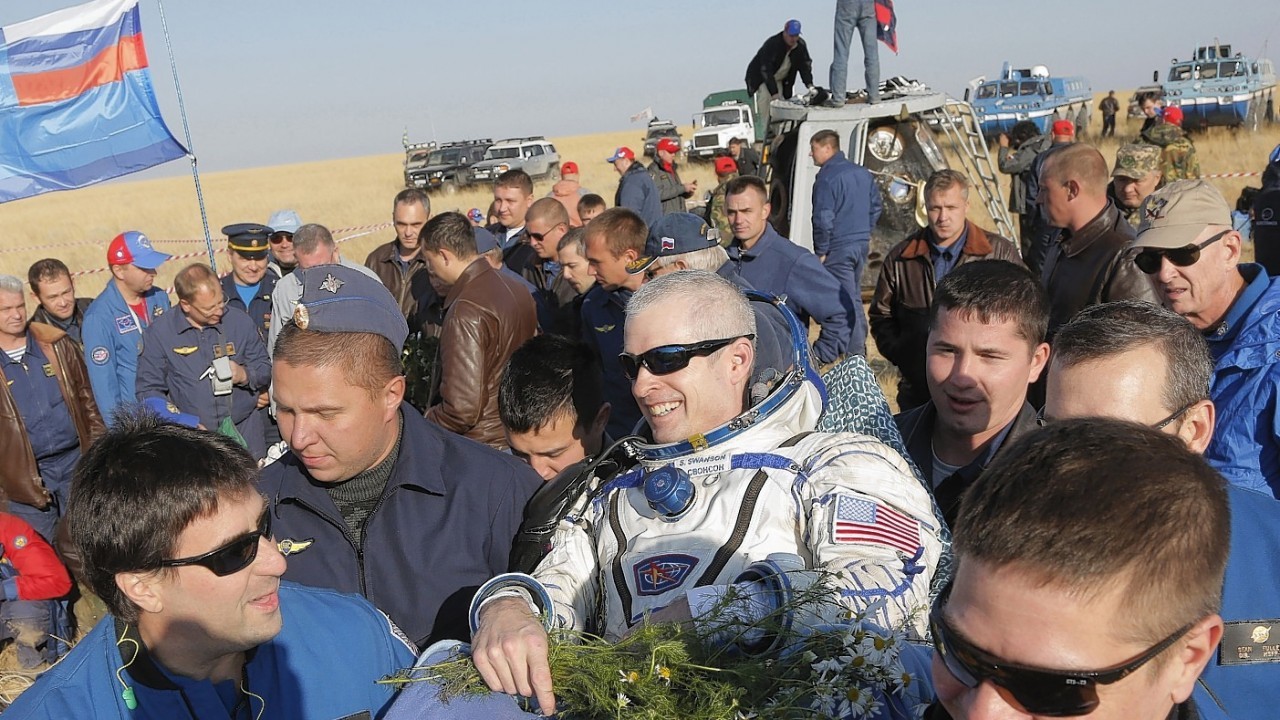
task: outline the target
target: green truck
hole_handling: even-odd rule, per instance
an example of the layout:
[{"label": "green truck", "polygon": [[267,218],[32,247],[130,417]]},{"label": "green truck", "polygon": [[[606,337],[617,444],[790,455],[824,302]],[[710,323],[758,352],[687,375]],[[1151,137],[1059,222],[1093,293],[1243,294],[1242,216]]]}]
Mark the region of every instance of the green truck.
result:
[{"label": "green truck", "polygon": [[768,129],[756,121],[757,115],[754,98],[743,89],[713,92],[704,98],[702,111],[693,116],[694,135],[686,145],[686,153],[690,159],[707,159],[727,151],[729,141],[735,137],[745,139],[757,147],[761,147]]}]

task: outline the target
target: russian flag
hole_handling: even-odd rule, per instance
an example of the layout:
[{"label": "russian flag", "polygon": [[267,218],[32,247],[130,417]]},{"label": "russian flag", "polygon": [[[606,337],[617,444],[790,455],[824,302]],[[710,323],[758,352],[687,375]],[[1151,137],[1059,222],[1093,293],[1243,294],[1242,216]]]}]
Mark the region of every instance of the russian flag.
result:
[{"label": "russian flag", "polygon": [[52,191],[79,188],[185,156],[186,151],[163,123],[152,86],[142,37],[137,0],[98,0],[0,28],[0,185],[0,203]]},{"label": "russian flag", "polygon": [[893,5],[893,0],[876,0],[875,9],[877,24],[877,38],[896,54],[898,52],[896,26],[896,15]]}]

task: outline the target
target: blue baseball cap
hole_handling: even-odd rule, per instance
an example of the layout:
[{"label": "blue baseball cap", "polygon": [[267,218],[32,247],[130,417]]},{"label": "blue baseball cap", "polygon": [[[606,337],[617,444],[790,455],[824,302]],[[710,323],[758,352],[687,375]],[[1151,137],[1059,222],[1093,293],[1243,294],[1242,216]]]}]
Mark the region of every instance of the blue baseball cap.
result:
[{"label": "blue baseball cap", "polygon": [[396,300],[379,280],[353,268],[335,264],[327,264],[294,271],[302,286],[302,295],[294,311],[293,322],[299,329],[320,332],[355,332],[374,333],[385,337],[398,351],[402,348],[409,333],[407,322]]},{"label": "blue baseball cap", "polygon": [[801,24],[799,20],[795,19],[789,19],[785,25],[785,33],[789,35],[796,36],[801,35]]},{"label": "blue baseball cap", "polygon": [[273,213],[266,224],[273,232],[286,232],[291,234],[295,233],[302,224],[298,215],[293,209],[282,209]]},{"label": "blue baseball cap", "polygon": [[650,228],[643,255],[627,265],[626,269],[629,274],[638,274],[644,271],[660,257],[685,254],[719,245],[719,233],[702,218],[694,214],[687,213],[672,213],[665,215]]},{"label": "blue baseball cap", "polygon": [[490,231],[482,227],[473,227],[473,233],[475,240],[477,253],[483,254],[499,247],[497,237]]},{"label": "blue baseball cap", "polygon": [[143,233],[130,230],[117,235],[110,243],[108,249],[108,262],[111,266],[132,264],[140,268],[148,270],[155,270],[172,256],[171,255],[156,251],[149,240]]},{"label": "blue baseball cap", "polygon": [[150,397],[142,401],[142,406],[166,421],[193,428],[199,426],[199,417],[193,414],[182,413],[170,402],[163,398],[157,397]]}]

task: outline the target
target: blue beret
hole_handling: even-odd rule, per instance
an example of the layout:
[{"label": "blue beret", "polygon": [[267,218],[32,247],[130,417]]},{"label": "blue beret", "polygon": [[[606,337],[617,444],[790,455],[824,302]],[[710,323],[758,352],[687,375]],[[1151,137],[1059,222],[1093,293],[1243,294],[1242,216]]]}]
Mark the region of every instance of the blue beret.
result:
[{"label": "blue beret", "polygon": [[398,303],[379,280],[353,268],[335,264],[328,264],[294,271],[302,286],[302,295],[294,312],[293,321],[300,329],[321,332],[362,332],[378,334],[388,339],[398,351],[402,348],[408,335],[408,326]]}]

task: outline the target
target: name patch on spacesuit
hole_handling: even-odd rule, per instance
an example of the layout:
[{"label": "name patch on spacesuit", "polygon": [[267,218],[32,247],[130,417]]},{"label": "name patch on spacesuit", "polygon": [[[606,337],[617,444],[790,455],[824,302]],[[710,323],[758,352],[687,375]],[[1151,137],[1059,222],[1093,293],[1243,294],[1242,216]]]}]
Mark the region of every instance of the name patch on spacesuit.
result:
[{"label": "name patch on spacesuit", "polygon": [[691,476],[702,476],[729,472],[732,468],[732,456],[728,452],[715,454],[681,458],[675,459],[671,464],[684,471]]},{"label": "name patch on spacesuit", "polygon": [[652,596],[659,595],[680,586],[699,562],[698,558],[686,554],[670,553],[641,560],[633,566],[633,571],[637,593],[642,596]]},{"label": "name patch on spacesuit", "polygon": [[1280,632],[1272,633],[1273,629],[1280,630],[1280,619],[1226,622],[1219,649],[1218,664],[1224,666],[1280,662]]}]

